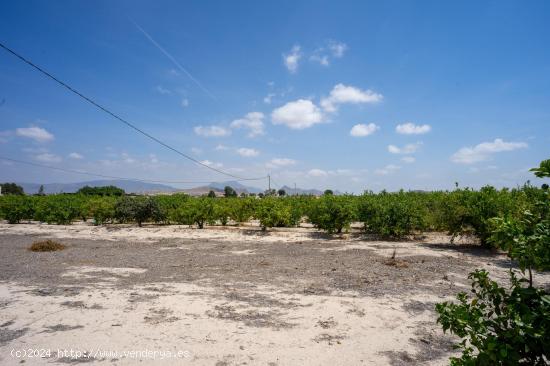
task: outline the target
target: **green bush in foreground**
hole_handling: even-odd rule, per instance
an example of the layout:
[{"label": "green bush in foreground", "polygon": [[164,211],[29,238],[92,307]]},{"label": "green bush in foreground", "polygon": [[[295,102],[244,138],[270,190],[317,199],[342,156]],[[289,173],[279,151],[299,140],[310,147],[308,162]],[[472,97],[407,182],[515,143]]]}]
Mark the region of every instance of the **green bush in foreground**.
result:
[{"label": "green bush in foreground", "polygon": [[[511,269],[510,274],[511,285],[509,291],[490,279],[487,272],[479,269],[469,275],[472,282],[472,296],[462,292],[457,295],[458,303],[446,302],[435,305],[439,316],[437,321],[442,325],[444,331],[449,331],[461,337],[462,341],[457,345],[462,351],[461,357],[451,358],[451,365],[547,365],[550,360],[550,294],[534,285],[532,270],[550,270],[550,192],[545,192],[545,196],[536,204],[537,210],[533,213],[527,209],[519,218],[512,217],[496,218],[489,221],[492,229],[489,241],[497,247],[506,250],[510,258],[518,263],[520,277]],[[541,168],[536,171],[538,176],[550,176],[550,164],[546,165],[541,164]]]},{"label": "green bush in foreground", "polygon": [[458,345],[463,351],[461,357],[451,359],[451,365],[547,365],[546,360],[550,360],[550,301],[550,297],[544,290],[531,287],[524,287],[525,279],[519,279],[512,273],[511,278],[511,287],[509,291],[490,280],[486,271],[478,270],[470,274],[469,278],[473,280],[472,287],[472,298],[463,292],[458,295],[458,303],[443,303],[435,305],[439,316],[438,321],[445,331],[449,330],[463,339]]}]

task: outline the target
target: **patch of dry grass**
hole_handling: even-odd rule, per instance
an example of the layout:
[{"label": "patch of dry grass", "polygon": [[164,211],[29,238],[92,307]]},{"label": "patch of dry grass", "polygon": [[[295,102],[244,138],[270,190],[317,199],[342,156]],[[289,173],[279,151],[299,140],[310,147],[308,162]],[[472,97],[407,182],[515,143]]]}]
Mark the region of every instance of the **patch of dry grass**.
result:
[{"label": "patch of dry grass", "polygon": [[67,247],[65,245],[51,240],[44,240],[46,241],[42,241],[34,242],[29,248],[29,250],[35,252],[50,252],[63,250]]}]

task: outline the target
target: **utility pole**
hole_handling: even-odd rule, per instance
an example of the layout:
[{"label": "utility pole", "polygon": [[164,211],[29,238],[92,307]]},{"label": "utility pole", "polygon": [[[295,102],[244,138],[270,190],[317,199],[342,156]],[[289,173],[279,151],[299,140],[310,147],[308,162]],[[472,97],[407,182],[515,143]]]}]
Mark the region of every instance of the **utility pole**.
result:
[{"label": "utility pole", "polygon": [[297,195],[297,192],[296,183],[294,183],[294,195]]},{"label": "utility pole", "polygon": [[268,192],[271,192],[271,183],[270,185],[271,178],[269,174],[268,175]]}]

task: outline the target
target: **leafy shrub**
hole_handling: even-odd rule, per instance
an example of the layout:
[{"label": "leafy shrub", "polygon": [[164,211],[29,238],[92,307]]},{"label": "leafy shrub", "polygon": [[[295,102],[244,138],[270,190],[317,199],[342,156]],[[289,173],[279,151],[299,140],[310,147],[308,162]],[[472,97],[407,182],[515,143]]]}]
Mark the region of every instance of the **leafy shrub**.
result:
[{"label": "leafy shrub", "polygon": [[115,200],[111,198],[106,198],[94,197],[87,200],[84,204],[84,211],[88,217],[92,217],[94,221],[94,225],[101,225],[105,223],[114,219],[115,215]]},{"label": "leafy shrub", "polygon": [[81,215],[81,204],[77,196],[71,195],[60,194],[58,195],[54,195],[39,197],[38,198],[35,208],[35,219],[39,221],[48,223],[49,224],[68,225]]},{"label": "leafy shrub", "polygon": [[358,206],[358,219],[363,222],[365,231],[371,233],[380,235],[386,237],[393,237],[398,238],[410,234],[416,229],[421,227],[423,214],[421,207],[413,198],[403,192],[397,193],[382,193],[378,195],[366,194],[362,196]]},{"label": "leafy shrub", "polygon": [[490,225],[490,219],[507,214],[514,214],[517,209],[513,207],[518,204],[512,200],[512,195],[506,190],[499,191],[490,186],[485,186],[479,191],[474,191],[469,189],[455,190],[448,195],[448,199],[443,202],[441,209],[446,228],[453,237],[465,234],[472,234],[477,236],[483,246],[491,246],[489,239],[491,234]]},{"label": "leafy shrub", "polygon": [[[489,279],[488,273],[482,269],[469,274],[472,281],[472,300],[463,291],[457,295],[458,303],[445,302],[436,305],[436,309],[439,314],[438,321],[443,327],[444,332],[448,330],[462,338],[457,347],[463,350],[460,358],[451,358],[451,365],[547,365],[550,357],[550,294],[541,288],[536,288],[533,283],[532,270],[550,270],[550,193],[545,192],[546,196],[535,205],[540,207],[535,215],[527,209],[520,218],[509,217],[495,218],[489,221],[492,231],[489,241],[494,245],[507,251],[510,258],[518,263],[522,278],[518,278],[515,272],[510,270],[511,286],[508,291]],[[550,176],[550,165],[541,164],[540,168],[534,170],[539,177]],[[527,269],[529,278],[524,278]]]},{"label": "leafy shrub", "polygon": [[478,270],[470,274],[469,278],[473,280],[472,287],[473,299],[463,292],[458,294],[458,304],[446,302],[436,305],[436,309],[439,314],[438,321],[442,326],[444,331],[450,331],[463,339],[458,346],[463,352],[460,358],[451,358],[451,365],[545,365],[550,357],[550,296],[544,290],[531,287],[523,287],[522,283],[527,280],[520,280],[513,273],[511,279],[512,285],[510,291],[506,291],[495,282],[490,280],[486,271]]},{"label": "leafy shrub", "polygon": [[9,195],[0,197],[0,217],[6,220],[11,224],[15,224],[20,222],[22,220],[31,220],[34,215],[34,207],[32,198],[27,196]]},{"label": "leafy shrub", "polygon": [[287,204],[284,200],[273,197],[266,197],[257,205],[255,216],[258,219],[263,231],[270,227],[286,227],[295,226],[297,222],[295,218],[292,214],[291,206]]},{"label": "leafy shrub", "polygon": [[309,221],[317,227],[330,233],[341,233],[344,228],[349,228],[350,225],[355,216],[356,212],[353,200],[350,196],[335,196],[331,194],[326,194],[312,202],[308,214]]},{"label": "leafy shrub", "polygon": [[222,199],[218,199],[214,201],[213,215],[213,219],[220,222],[222,226],[225,226],[228,222],[230,215],[230,208],[229,206],[230,200]]},{"label": "leafy shrub", "polygon": [[190,224],[196,224],[199,229],[203,229],[205,223],[214,221],[214,199],[207,197],[202,197],[189,200],[185,206],[183,207],[184,213],[187,217],[187,222]]},{"label": "leafy shrub", "polygon": [[242,223],[247,221],[253,216],[257,202],[255,198],[242,198],[238,199],[229,199],[228,203],[229,205],[229,215],[231,219],[238,223]]},{"label": "leafy shrub", "polygon": [[143,223],[149,220],[158,221],[163,220],[166,216],[162,210],[157,200],[151,197],[142,196],[130,197],[125,196],[118,199],[115,205],[115,218],[120,222],[129,222],[134,221],[141,227]]}]

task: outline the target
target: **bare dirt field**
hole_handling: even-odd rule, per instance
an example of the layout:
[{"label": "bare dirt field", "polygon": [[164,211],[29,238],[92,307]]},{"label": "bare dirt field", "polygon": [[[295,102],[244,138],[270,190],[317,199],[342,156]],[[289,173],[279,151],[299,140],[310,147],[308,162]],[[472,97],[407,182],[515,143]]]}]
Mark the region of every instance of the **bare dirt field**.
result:
[{"label": "bare dirt field", "polygon": [[[452,350],[453,337],[444,335],[435,321],[434,303],[453,298],[461,290],[468,290],[467,273],[476,268],[487,268],[494,278],[505,281],[511,264],[504,254],[483,250],[467,242],[449,243],[449,237],[439,234],[427,234],[409,241],[380,241],[354,233],[331,238],[309,228],[274,230],[264,233],[254,227],[190,229],[182,226],[146,226],[142,228],[122,225],[95,227],[82,223],[69,226],[30,224],[9,225],[2,222],[0,231],[0,364],[94,364],[117,365],[141,364],[208,365],[445,365]],[[32,252],[27,249],[33,241],[51,238],[67,246],[60,252]],[[550,276],[537,274],[536,280],[549,285]],[[395,250],[396,260],[390,259]]]}]

